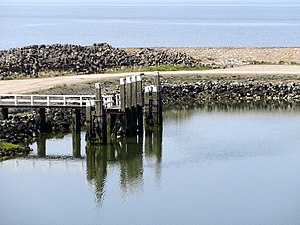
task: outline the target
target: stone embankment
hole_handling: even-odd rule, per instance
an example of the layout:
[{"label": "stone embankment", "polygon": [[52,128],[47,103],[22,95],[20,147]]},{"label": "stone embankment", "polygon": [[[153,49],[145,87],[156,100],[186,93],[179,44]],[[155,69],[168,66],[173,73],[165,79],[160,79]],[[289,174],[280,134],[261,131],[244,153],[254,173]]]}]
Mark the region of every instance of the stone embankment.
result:
[{"label": "stone embankment", "polygon": [[115,48],[105,43],[100,44],[95,44],[91,46],[69,45],[56,44],[52,45],[35,45],[19,48],[15,48],[8,50],[0,51],[0,79],[9,79],[26,76],[29,77],[35,77],[52,74],[82,74],[101,73],[110,69],[116,69],[124,67],[136,67],[155,66],[163,64],[182,65],[182,64],[191,67],[195,66],[200,62],[184,53],[173,51],[164,51],[156,49],[152,49],[146,48],[127,51],[123,49]]},{"label": "stone embankment", "polygon": [[[186,54],[196,59],[201,60],[204,64],[209,65],[213,67],[224,67],[244,65],[253,64],[266,64],[270,63],[279,64],[300,64],[300,47],[236,47],[184,47],[182,48],[172,48],[173,51],[181,52]],[[161,50],[168,50],[168,48],[158,48]]]},{"label": "stone embankment", "polygon": [[198,81],[198,82],[182,84],[175,84],[163,83],[162,88],[163,102],[166,104],[172,104],[176,103],[185,104],[193,103],[198,101],[217,100],[275,100],[296,101],[300,101],[300,84],[290,83],[274,82],[276,83],[265,82],[245,81],[241,82],[233,81]]},{"label": "stone embankment", "polygon": [[[40,132],[38,125],[39,117],[36,112],[31,112],[33,113],[25,116],[14,115],[9,117],[9,119],[0,121],[0,141],[3,141],[14,144],[19,144],[26,147],[20,148],[0,149],[0,159],[12,157],[16,156],[19,154],[27,154],[31,149],[27,145],[35,141],[35,138],[39,136]],[[56,109],[49,109],[46,113],[46,126],[48,132],[57,133],[64,133],[69,132],[71,127],[72,121],[72,110]],[[82,120],[83,125],[85,119],[83,115]]]},{"label": "stone embankment", "polygon": [[14,144],[21,144],[30,142],[33,138],[39,134],[39,132],[37,128],[36,116],[34,115],[22,116],[14,115],[16,116],[10,116],[9,120],[4,120],[0,121],[0,141],[1,139]]},{"label": "stone embankment", "polygon": [[29,154],[32,150],[30,147],[26,146],[27,147],[17,148],[10,148],[9,150],[5,149],[1,149],[0,147],[0,160],[3,160],[15,157],[17,156]]}]

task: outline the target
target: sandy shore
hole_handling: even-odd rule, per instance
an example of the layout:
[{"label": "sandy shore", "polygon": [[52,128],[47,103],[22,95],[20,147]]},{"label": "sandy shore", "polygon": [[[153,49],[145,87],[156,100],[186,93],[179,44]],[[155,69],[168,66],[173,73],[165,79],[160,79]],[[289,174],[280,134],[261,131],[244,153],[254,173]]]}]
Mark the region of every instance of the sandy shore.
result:
[{"label": "sandy shore", "polygon": [[[232,68],[200,71],[179,71],[161,72],[160,74],[167,79],[173,77],[174,81],[178,79],[182,81],[190,78],[195,79],[199,79],[203,78],[208,79],[222,78],[229,79],[247,79],[252,78],[266,80],[268,79],[280,81],[281,80],[288,81],[300,82],[300,66],[282,65],[249,65],[247,66],[241,66]],[[0,93],[28,93],[51,88],[67,86],[71,85],[98,82],[113,81],[117,84],[117,80],[121,77],[123,77],[140,74],[140,72],[136,73],[133,72],[129,73],[99,74],[84,75],[70,76],[32,79],[12,80],[0,80]],[[153,72],[144,72],[146,77],[153,75]]]}]

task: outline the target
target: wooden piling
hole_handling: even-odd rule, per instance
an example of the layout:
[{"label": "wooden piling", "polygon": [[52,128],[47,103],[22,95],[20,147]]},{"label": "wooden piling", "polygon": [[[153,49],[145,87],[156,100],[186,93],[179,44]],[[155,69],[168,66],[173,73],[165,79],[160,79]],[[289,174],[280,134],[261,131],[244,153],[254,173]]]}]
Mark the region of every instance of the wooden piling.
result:
[{"label": "wooden piling", "polygon": [[132,86],[131,77],[126,77],[126,108],[130,108],[132,105]]},{"label": "wooden piling", "polygon": [[92,114],[91,116],[92,109],[91,102],[87,102],[86,107],[86,141],[90,143],[92,142],[92,120],[93,122],[92,118]]},{"label": "wooden piling", "polygon": [[156,97],[157,104],[156,102],[157,110],[157,125],[161,126],[163,122],[162,109],[162,104],[161,87],[160,76],[159,72],[155,72],[155,85],[157,89],[157,99]]},{"label": "wooden piling", "polygon": [[95,130],[94,128],[96,143],[103,144],[107,144],[107,136],[106,117],[106,112],[104,107],[102,98],[101,89],[100,83],[96,83],[95,86],[95,117],[94,122]]},{"label": "wooden piling", "polygon": [[81,139],[80,132],[76,132],[75,128],[72,133],[72,143],[73,157],[76,158],[81,158]]},{"label": "wooden piling", "polygon": [[77,109],[74,109],[72,113],[73,113],[72,116],[72,127],[74,132],[79,133],[81,130],[81,111],[78,107]]},{"label": "wooden piling", "polygon": [[143,103],[142,86],[142,79],[140,75],[139,74],[136,78],[136,100],[137,106],[136,104],[137,118],[137,130],[139,135],[141,135],[143,132]]},{"label": "wooden piling", "polygon": [[47,131],[46,120],[45,112],[45,108],[39,108],[38,112],[39,114],[38,125],[40,132],[44,132]]},{"label": "wooden piling", "polygon": [[126,92],[125,85],[126,79],[124,78],[120,78],[120,98],[121,106],[120,108],[122,112],[125,112],[126,104]]},{"label": "wooden piling", "polygon": [[132,103],[131,107],[132,125],[132,135],[136,135],[137,133],[138,126],[137,111],[137,87],[136,76],[132,76],[131,78],[132,88],[131,90],[132,94],[131,99]]},{"label": "wooden piling", "polygon": [[4,120],[8,119],[8,108],[2,108],[1,111],[0,115],[0,119]]},{"label": "wooden piling", "polygon": [[40,135],[37,140],[37,154],[39,158],[45,158],[46,156],[46,138],[42,135]]}]

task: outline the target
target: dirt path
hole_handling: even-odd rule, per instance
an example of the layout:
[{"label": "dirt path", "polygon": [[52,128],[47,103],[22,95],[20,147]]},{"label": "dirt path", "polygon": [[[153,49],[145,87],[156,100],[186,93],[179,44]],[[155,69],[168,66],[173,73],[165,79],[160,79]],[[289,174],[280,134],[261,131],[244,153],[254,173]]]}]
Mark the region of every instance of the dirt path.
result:
[{"label": "dirt path", "polygon": [[[27,79],[19,80],[4,80],[0,81],[0,93],[27,93],[51,88],[66,85],[72,85],[80,83],[97,82],[106,79],[116,79],[127,76],[136,75],[140,74],[140,72],[131,72],[129,73],[103,74],[82,75],[72,76],[57,77],[45,78]],[[279,77],[288,76],[290,80],[292,76],[296,80],[300,80],[300,66],[278,65],[251,65],[225,69],[210,70],[202,71],[187,71],[165,72],[159,73],[163,76],[190,76],[188,75],[196,76],[194,75],[207,77],[214,76],[235,76],[250,77],[277,76]],[[145,76],[153,75],[153,72],[144,72]]]}]

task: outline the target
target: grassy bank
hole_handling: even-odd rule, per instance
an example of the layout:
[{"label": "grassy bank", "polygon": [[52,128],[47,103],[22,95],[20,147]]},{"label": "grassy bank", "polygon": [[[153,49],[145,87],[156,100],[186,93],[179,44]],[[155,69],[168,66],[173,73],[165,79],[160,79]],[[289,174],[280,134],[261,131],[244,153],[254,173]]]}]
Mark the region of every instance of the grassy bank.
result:
[{"label": "grassy bank", "polygon": [[19,149],[23,148],[22,146],[6,142],[0,142],[0,149],[6,150],[15,149]]},{"label": "grassy bank", "polygon": [[211,69],[211,68],[207,66],[197,65],[194,67],[190,67],[186,65],[175,65],[167,64],[164,64],[155,66],[137,67],[126,67],[111,69],[106,72],[106,73],[119,72],[144,72],[163,71],[193,71],[198,70],[196,71],[203,70],[207,70]]}]

